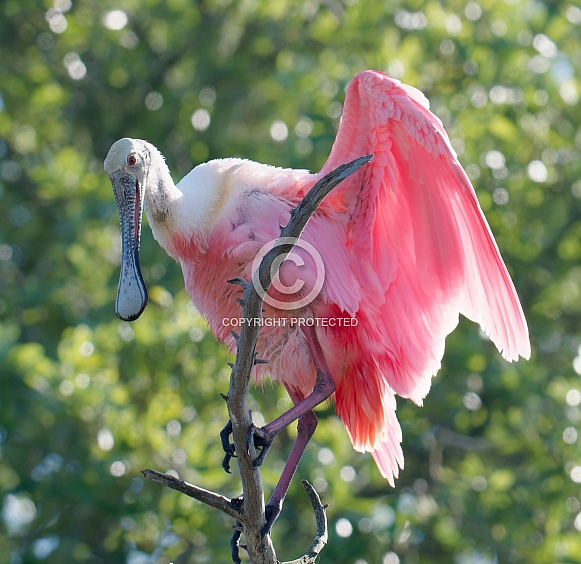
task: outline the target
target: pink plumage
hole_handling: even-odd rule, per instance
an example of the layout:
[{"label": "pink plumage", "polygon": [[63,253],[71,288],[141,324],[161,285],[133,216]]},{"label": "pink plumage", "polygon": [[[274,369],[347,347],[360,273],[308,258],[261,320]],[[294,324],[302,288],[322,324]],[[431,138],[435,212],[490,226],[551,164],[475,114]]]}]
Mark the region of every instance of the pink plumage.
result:
[{"label": "pink plumage", "polygon": [[[520,302],[469,180],[460,165],[440,121],[430,111],[424,94],[379,72],[366,71],[354,77],[348,86],[341,123],[329,158],[319,174],[276,168],[236,159],[213,161],[196,168],[176,186],[169,187],[177,212],[168,211],[169,219],[157,220],[161,199],[145,191],[145,206],[154,234],[167,252],[182,264],[187,291],[217,338],[235,348],[227,320],[240,317],[240,289],[225,282],[240,275],[250,282],[254,257],[265,244],[277,239],[292,210],[319,178],[344,163],[373,152],[374,159],[331,192],[308,223],[302,238],[316,249],[325,266],[325,281],[316,299],[300,310],[282,310],[265,303],[264,319],[283,319],[287,322],[262,326],[257,347],[258,356],[270,362],[256,367],[256,377],[269,376],[285,386],[296,404],[312,393],[318,373],[306,332],[291,319],[317,318],[314,333],[333,381],[335,408],[357,450],[371,452],[383,476],[393,485],[403,464],[400,427],[396,417],[396,394],[421,405],[443,356],[446,336],[456,327],[460,313],[479,324],[509,362],[530,355],[528,332]],[[301,267],[286,261],[279,276],[286,286],[301,278],[304,294],[314,285],[317,274],[311,254],[298,246],[294,253],[305,262]],[[193,218],[195,194],[207,177],[215,184],[207,218]],[[271,289],[268,295],[281,300],[297,299]],[[331,326],[330,319],[356,320],[351,323]],[[151,145],[144,143],[154,162],[159,154]]]}]

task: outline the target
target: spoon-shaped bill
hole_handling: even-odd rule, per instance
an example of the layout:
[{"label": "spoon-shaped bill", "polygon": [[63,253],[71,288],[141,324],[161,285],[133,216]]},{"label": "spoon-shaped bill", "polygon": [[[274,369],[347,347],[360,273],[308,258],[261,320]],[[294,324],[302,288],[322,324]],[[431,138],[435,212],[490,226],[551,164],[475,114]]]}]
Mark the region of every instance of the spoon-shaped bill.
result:
[{"label": "spoon-shaped bill", "polygon": [[143,190],[138,181],[129,175],[120,172],[110,177],[117,205],[121,228],[122,244],[121,270],[115,307],[117,316],[121,319],[127,321],[132,321],[138,318],[146,307],[148,298],[147,290],[141,274],[139,259],[139,254],[142,212],[143,208]]}]

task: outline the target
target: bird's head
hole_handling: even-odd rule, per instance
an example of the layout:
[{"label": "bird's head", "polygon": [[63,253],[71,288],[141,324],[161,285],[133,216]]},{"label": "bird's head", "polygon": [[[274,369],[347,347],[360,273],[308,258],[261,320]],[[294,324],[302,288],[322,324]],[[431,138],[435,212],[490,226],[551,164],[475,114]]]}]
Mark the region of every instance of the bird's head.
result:
[{"label": "bird's head", "polygon": [[123,138],[113,144],[104,162],[104,168],[111,181],[119,214],[122,239],[122,256],[120,277],[116,301],[116,313],[121,320],[132,321],[138,318],[146,307],[148,298],[147,290],[141,274],[139,259],[139,251],[144,194],[151,157],[149,146],[145,141]]}]

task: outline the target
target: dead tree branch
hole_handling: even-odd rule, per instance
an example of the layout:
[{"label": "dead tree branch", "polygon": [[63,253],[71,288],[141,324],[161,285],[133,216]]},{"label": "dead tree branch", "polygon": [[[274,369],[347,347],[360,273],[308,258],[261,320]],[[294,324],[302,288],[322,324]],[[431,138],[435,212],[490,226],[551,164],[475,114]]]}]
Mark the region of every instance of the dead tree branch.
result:
[{"label": "dead tree branch", "polygon": [[317,526],[317,533],[310,547],[305,554],[298,559],[283,563],[284,564],[314,564],[318,556],[326,544],[328,538],[328,534],[326,512],[327,505],[323,505],[314,487],[304,479],[302,483],[311,502],[315,515]]},{"label": "dead tree branch", "polygon": [[221,495],[196,486],[167,473],[163,473],[150,469],[145,469],[141,471],[145,478],[149,480],[166,486],[180,492],[205,504],[220,510],[236,519],[240,519],[241,515],[239,508],[236,505],[235,501]]}]

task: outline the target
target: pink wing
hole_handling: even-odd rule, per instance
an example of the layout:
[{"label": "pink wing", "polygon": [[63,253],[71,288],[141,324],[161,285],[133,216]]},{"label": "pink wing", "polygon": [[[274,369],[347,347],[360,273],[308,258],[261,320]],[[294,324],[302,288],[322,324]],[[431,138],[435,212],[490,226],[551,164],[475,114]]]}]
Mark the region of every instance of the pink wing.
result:
[{"label": "pink wing", "polygon": [[[319,175],[325,174],[339,165],[360,155],[373,152],[375,157],[371,164],[342,184],[330,197],[336,207],[345,207],[352,215],[349,227],[350,244],[354,255],[370,261],[380,287],[374,288],[377,300],[392,302],[396,289],[402,313],[412,304],[410,312],[430,319],[430,310],[446,305],[453,316],[459,312],[480,325],[508,361],[530,356],[528,330],[519,299],[469,180],[459,163],[441,123],[429,110],[429,103],[421,92],[378,72],[366,71],[356,76],[348,87],[342,121],[330,156]],[[412,318],[408,321],[414,325],[423,321]],[[405,288],[395,288],[404,279]]]},{"label": "pink wing", "polygon": [[[528,329],[518,297],[469,180],[459,163],[441,123],[429,110],[428,102],[421,92],[377,72],[367,71],[356,76],[348,86],[341,124],[330,156],[318,176],[326,174],[341,164],[362,155],[374,153],[373,161],[330,193],[329,202],[336,210],[345,212],[349,218],[347,244],[351,254],[352,270],[358,277],[362,310],[372,305],[377,325],[376,338],[390,355],[376,360],[384,381],[391,390],[420,404],[429,390],[432,377],[440,367],[445,337],[456,327],[459,312],[479,324],[508,361],[530,356]],[[377,435],[371,449],[382,473],[389,475],[397,470],[389,453],[397,451],[392,439]],[[364,448],[366,434],[354,419],[347,426],[356,447]],[[329,299],[339,304],[341,299],[329,288]]]}]

